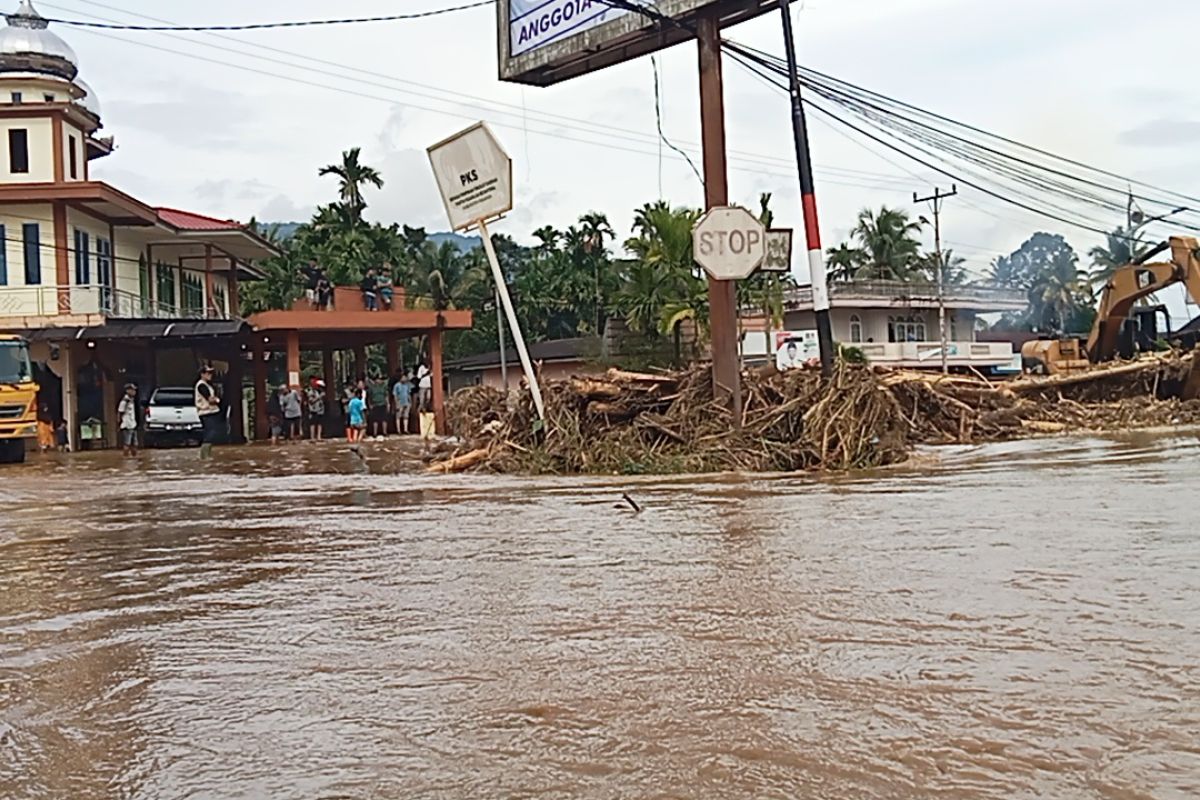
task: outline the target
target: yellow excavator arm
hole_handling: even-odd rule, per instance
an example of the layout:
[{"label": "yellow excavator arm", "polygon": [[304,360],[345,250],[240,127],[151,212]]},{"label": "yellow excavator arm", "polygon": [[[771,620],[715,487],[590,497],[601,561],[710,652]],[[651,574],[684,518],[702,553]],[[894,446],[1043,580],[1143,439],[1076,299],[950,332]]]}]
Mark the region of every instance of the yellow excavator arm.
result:
[{"label": "yellow excavator arm", "polygon": [[1183,283],[1194,303],[1200,304],[1200,243],[1194,237],[1171,237],[1168,243],[1153,253],[1167,249],[1171,250],[1171,262],[1164,262],[1126,265],[1116,270],[1103,289],[1096,319],[1088,339],[1086,349],[1090,361],[1095,364],[1112,358],[1117,349],[1122,324],[1137,301],[1174,284]]}]

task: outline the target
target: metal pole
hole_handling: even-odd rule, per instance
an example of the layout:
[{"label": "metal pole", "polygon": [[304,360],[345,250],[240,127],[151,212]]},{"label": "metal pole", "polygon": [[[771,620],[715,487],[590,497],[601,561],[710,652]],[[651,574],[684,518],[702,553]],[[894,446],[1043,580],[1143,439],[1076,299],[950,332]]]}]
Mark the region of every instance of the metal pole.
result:
[{"label": "metal pole", "polygon": [[511,300],[504,277],[500,268],[495,249],[485,222],[481,221],[478,224],[482,240],[495,282],[513,337],[539,418],[545,420],[545,415],[542,395]]},{"label": "metal pole", "polygon": [[802,102],[789,0],[780,0],[785,49],[789,76],[793,130],[804,220],[814,308],[823,375],[829,377],[832,373],[835,353],[830,314],[830,305],[823,249],[821,245],[812,166],[805,113]]},{"label": "metal pole", "polygon": [[500,299],[499,289],[497,288],[495,294],[496,311],[498,331],[499,357],[502,381],[503,386],[506,396],[509,390],[506,345],[502,303]]},{"label": "metal pole", "polygon": [[[698,19],[697,29],[703,162],[706,208],[728,205],[725,129],[724,120],[719,16],[706,14]],[[735,285],[734,281],[720,281],[708,278],[714,395],[726,399],[733,413],[733,425],[741,426],[742,408],[738,348],[737,313]]]}]

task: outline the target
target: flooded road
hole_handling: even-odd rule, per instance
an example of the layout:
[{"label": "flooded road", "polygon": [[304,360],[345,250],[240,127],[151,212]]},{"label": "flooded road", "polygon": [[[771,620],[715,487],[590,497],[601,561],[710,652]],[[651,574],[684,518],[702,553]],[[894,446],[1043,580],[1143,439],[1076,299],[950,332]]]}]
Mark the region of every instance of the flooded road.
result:
[{"label": "flooded road", "polygon": [[[465,476],[433,479],[396,473],[397,459],[376,448],[365,466],[339,446],[225,450],[203,466],[192,451],[156,452],[131,464],[112,454],[53,458],[0,472],[0,795],[4,798],[1193,798],[1200,795],[1200,445],[1196,435],[1147,434],[941,450],[929,468],[818,482],[807,478],[523,479]],[[618,505],[624,491],[645,507],[640,516]]]}]

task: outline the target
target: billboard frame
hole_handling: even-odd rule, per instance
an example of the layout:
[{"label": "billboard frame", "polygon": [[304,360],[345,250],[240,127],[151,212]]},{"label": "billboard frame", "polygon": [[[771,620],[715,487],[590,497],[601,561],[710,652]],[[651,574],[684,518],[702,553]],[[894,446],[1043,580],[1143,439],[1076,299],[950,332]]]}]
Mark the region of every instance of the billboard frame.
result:
[{"label": "billboard frame", "polygon": [[[734,25],[778,8],[778,0],[658,0],[653,6],[657,13],[679,23],[672,25],[659,24],[645,14],[610,5],[615,10],[626,12],[614,19],[559,40],[550,42],[515,56],[511,54],[510,21],[511,0],[497,0],[499,80],[538,86],[548,86],[652,53],[695,38],[696,21],[702,16],[719,16],[720,28]],[[593,3],[604,4],[604,0],[589,0]]]}]

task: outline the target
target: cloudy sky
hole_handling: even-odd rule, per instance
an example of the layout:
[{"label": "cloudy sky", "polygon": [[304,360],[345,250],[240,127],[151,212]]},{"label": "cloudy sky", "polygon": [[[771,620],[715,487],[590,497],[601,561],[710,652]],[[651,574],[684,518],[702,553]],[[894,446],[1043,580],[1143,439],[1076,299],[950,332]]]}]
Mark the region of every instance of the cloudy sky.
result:
[{"label": "cloudy sky", "polygon": [[[99,164],[94,174],[150,202],[240,219],[301,220],[333,196],[335,181],[317,178],[317,169],[354,145],[383,173],[387,188],[369,196],[373,218],[444,229],[444,218],[424,152],[424,147],[480,117],[492,123],[514,158],[518,209],[498,227],[522,240],[543,223],[564,226],[588,210],[605,211],[619,231],[628,230],[633,208],[660,196],[677,204],[701,205],[703,190],[688,165],[657,144],[651,60],[644,58],[550,88],[530,88],[497,81],[495,11],[482,7],[427,20],[230,34],[104,33],[54,26],[80,54],[82,73],[103,101],[105,131],[117,137],[119,151]],[[962,121],[1160,186],[1194,194],[1200,189],[1200,91],[1188,86],[1196,68],[1173,32],[1200,30],[1200,4],[1192,0],[1053,0],[807,0],[796,9],[799,52],[804,64]],[[778,223],[800,227],[786,97],[727,61],[726,93],[731,199],[752,205],[763,190],[773,192]],[[844,236],[859,208],[884,204],[911,207],[912,191],[928,192],[937,179],[918,166],[882,158],[847,136],[814,120],[812,138],[824,239],[830,245]],[[456,4],[456,0],[288,0],[172,2],[145,0],[35,0],[44,16],[146,22],[144,15],[186,25],[403,13]],[[1082,255],[1099,237],[966,192],[946,204],[943,238],[978,271],[1039,229],[1064,233]],[[690,150],[699,136],[695,45],[684,43],[659,56],[664,131],[671,140]],[[778,16],[769,14],[726,33],[733,39],[781,53]]]}]

